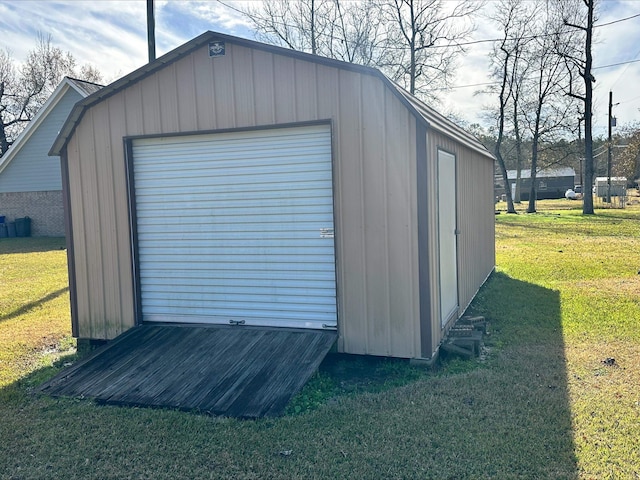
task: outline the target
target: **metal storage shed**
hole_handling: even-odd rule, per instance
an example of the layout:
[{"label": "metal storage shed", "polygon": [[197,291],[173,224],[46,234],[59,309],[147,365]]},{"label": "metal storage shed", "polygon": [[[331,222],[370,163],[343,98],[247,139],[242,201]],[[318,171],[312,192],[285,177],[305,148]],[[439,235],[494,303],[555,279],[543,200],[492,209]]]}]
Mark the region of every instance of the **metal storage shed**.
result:
[{"label": "metal storage shed", "polygon": [[77,103],[50,152],[62,158],[67,217],[73,333],[78,339],[110,340],[140,323],[201,324],[335,330],[339,352],[407,358],[433,358],[448,327],[461,315],[494,267],[493,158],[476,139],[391,82],[377,70],[211,32],[206,33]]}]

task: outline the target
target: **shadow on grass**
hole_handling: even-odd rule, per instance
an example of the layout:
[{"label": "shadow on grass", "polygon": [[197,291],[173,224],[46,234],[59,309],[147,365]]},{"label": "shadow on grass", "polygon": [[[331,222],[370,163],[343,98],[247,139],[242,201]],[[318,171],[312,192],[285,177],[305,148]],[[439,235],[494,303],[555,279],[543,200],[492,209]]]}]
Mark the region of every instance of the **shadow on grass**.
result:
[{"label": "shadow on grass", "polygon": [[27,303],[14,311],[0,317],[0,322],[6,321],[20,316],[25,314],[34,309],[50,301],[55,299],[69,291],[69,287],[65,287],[50,293],[44,297],[35,301]]},{"label": "shadow on grass", "polygon": [[[298,400],[322,404],[304,414],[257,421],[226,421],[164,410],[95,407],[91,402],[31,397],[25,393],[54,375],[59,367],[41,369],[0,391],[0,397],[15,396],[14,402],[0,402],[0,413],[6,421],[0,431],[8,446],[6,454],[0,453],[0,464],[11,461],[11,475],[19,470],[24,478],[37,478],[40,458],[50,458],[46,473],[52,478],[80,468],[75,478],[101,478],[101,468],[107,468],[111,478],[131,477],[164,478],[169,470],[178,478],[484,478],[569,479],[578,478],[561,322],[560,293],[495,272],[474,301],[469,313],[485,315],[491,324],[486,343],[491,350],[486,362],[446,359],[438,372],[415,371],[401,361],[338,355],[328,356],[318,375],[322,380]],[[336,387],[347,392],[340,398],[322,396],[321,392],[335,392]],[[20,445],[27,437],[30,456],[20,455]],[[177,461],[165,452],[189,452]],[[60,431],[73,438],[66,442],[59,442]],[[379,388],[391,378],[394,384]],[[215,462],[215,472],[210,471],[212,458]]]},{"label": "shadow on grass", "polygon": [[[520,467],[527,466],[534,469],[535,464],[540,464],[539,478],[576,478],[578,474],[573,435],[572,415],[568,384],[565,345],[563,336],[560,292],[512,278],[503,273],[494,272],[472,303],[470,310],[474,315],[483,315],[489,320],[490,330],[486,343],[491,352],[487,363],[489,367],[484,386],[476,389],[477,394],[483,391],[482,399],[493,404],[495,411],[486,413],[495,421],[487,423],[487,429],[496,428],[515,448],[505,444],[500,446],[511,453],[513,458],[503,457],[505,462],[513,462],[513,476],[536,478],[532,472],[527,473]],[[522,461],[520,457],[530,457],[529,461]]]},{"label": "shadow on grass", "polygon": [[0,254],[26,253],[43,252],[66,249],[66,241],[64,237],[17,237],[13,238],[0,238]]}]

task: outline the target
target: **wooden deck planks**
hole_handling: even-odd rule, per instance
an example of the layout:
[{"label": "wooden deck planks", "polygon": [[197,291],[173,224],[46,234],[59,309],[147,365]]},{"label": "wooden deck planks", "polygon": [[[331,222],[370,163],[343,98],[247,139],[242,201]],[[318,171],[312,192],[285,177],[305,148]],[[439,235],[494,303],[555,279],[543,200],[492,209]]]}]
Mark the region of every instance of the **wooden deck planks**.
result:
[{"label": "wooden deck planks", "polygon": [[112,404],[176,408],[244,418],[280,415],[293,395],[299,391],[316,369],[335,341],[337,334],[333,331],[301,330],[249,327],[178,325],[143,325],[129,330],[85,360],[65,370],[40,387],[40,391],[53,396],[92,398],[100,402]]}]

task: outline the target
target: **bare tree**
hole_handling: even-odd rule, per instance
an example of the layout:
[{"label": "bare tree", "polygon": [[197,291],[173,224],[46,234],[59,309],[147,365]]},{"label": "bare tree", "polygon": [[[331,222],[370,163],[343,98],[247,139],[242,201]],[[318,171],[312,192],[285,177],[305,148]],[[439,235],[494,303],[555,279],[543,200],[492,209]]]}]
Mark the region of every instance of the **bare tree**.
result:
[{"label": "bare tree", "polygon": [[510,70],[512,66],[512,50],[509,45],[509,39],[514,28],[514,24],[517,20],[517,13],[520,1],[503,0],[498,6],[495,21],[499,23],[503,30],[503,37],[499,44],[495,46],[492,56],[493,76],[500,79],[498,97],[499,103],[497,117],[497,134],[494,152],[503,180],[507,204],[507,213],[516,213],[513,202],[506,165],[502,153],[505,130],[505,120],[510,95],[509,86]]},{"label": "bare tree", "polygon": [[335,0],[266,0],[257,5],[247,7],[243,12],[252,22],[260,40],[294,49],[354,63],[377,67],[412,93],[435,99],[437,91],[447,87],[454,72],[455,61],[464,50],[462,43],[474,29],[471,18],[483,5],[481,1],[467,2],[448,2],[444,0],[365,0],[356,2]]},{"label": "bare tree", "polygon": [[379,4],[371,0],[360,2],[340,2],[340,0],[314,0],[306,1],[268,0],[255,5],[250,5],[242,11],[253,24],[259,40],[293,49],[362,65],[381,66],[390,63],[385,58],[389,51],[388,47],[389,41],[379,14]]},{"label": "bare tree", "polygon": [[[593,84],[596,80],[592,74],[593,59],[592,54],[593,32],[596,16],[596,0],[561,0],[560,5],[564,24],[580,34],[584,43],[584,47],[570,51],[565,50],[564,58],[571,76],[571,80],[568,85],[567,94],[583,103],[584,107],[584,169],[583,202],[583,214],[594,214],[593,197],[591,193],[594,177],[593,137],[592,128],[593,104]],[[582,79],[582,88],[575,83],[576,76]]]},{"label": "bare tree", "polygon": [[531,38],[528,34],[528,26],[536,14],[537,8],[535,3],[533,8],[523,15],[523,19],[520,23],[520,32],[513,42],[513,58],[512,69],[510,77],[510,94],[512,105],[512,111],[511,122],[515,143],[516,165],[516,175],[513,199],[513,203],[521,203],[521,178],[524,158],[522,149],[523,143],[521,121],[521,100],[525,79],[529,72],[529,64],[523,60],[525,49]]},{"label": "bare tree", "polygon": [[512,125],[515,137],[516,163],[517,174],[515,191],[519,202],[519,184],[522,159],[522,138],[520,124],[520,99],[528,65],[524,60],[523,54],[527,43],[531,41],[530,25],[537,12],[535,5],[531,8],[522,0],[501,0],[497,5],[492,20],[500,26],[503,36],[501,40],[495,44],[491,57],[491,61],[493,69],[492,76],[498,80],[498,107],[496,119],[497,127],[497,136],[494,151],[504,182],[508,213],[515,213],[513,193],[510,187],[504,153],[506,130],[508,121]]},{"label": "bare tree", "polygon": [[434,99],[434,91],[448,87],[454,72],[455,62],[464,51],[463,43],[475,29],[471,18],[485,5],[481,2],[447,2],[443,0],[390,0],[382,4],[382,10],[388,22],[388,34],[395,45],[403,47],[397,52],[394,63],[390,65],[391,77],[396,81],[403,84],[413,94],[420,94],[425,97]]},{"label": "bare tree", "polygon": [[618,137],[616,143],[620,143],[620,149],[616,149],[616,160],[613,166],[613,176],[619,176],[626,177],[629,182],[640,180],[640,124],[636,124],[628,126],[622,129],[622,133]]},{"label": "bare tree", "polygon": [[555,140],[558,133],[570,130],[568,123],[571,99],[565,95],[566,87],[571,79],[560,49],[566,50],[570,49],[570,39],[565,36],[562,30],[562,21],[558,22],[558,18],[552,5],[547,4],[543,14],[538,16],[537,31],[534,40],[527,48],[529,55],[527,59],[531,67],[532,74],[526,95],[528,99],[525,103],[523,110],[523,117],[532,139],[531,158],[531,186],[527,213],[535,213],[536,205],[538,186],[536,181],[541,144],[545,141]]},{"label": "bare tree", "polygon": [[88,81],[97,82],[101,81],[101,75],[96,69],[88,65],[83,65],[78,73],[76,70],[76,60],[71,54],[53,46],[51,36],[45,36],[39,33],[36,46],[28,55],[24,63],[20,68],[8,49],[0,50],[0,156],[4,155],[15,139],[46,101],[65,75],[81,78]]}]

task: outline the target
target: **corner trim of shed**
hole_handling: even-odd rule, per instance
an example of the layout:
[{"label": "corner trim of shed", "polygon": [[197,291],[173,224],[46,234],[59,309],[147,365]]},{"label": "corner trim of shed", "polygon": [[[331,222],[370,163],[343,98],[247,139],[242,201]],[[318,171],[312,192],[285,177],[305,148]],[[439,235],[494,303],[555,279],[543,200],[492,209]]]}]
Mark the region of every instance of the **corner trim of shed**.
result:
[{"label": "corner trim of shed", "polygon": [[69,184],[69,169],[67,151],[66,146],[60,153],[61,174],[63,198],[63,206],[65,214],[65,229],[67,253],[67,260],[70,301],[70,307],[72,330],[72,336],[77,338],[79,333],[77,313],[77,303],[76,272],[74,242],[72,223],[72,217],[71,200]]},{"label": "corner trim of shed", "polygon": [[428,214],[427,133],[427,126],[421,123],[416,123],[416,156],[417,188],[418,256],[419,294],[419,313],[421,357],[428,359],[432,357],[434,352],[433,346],[432,329],[431,302],[430,294],[431,290],[431,285],[429,271],[429,252],[428,243],[429,239]]}]

